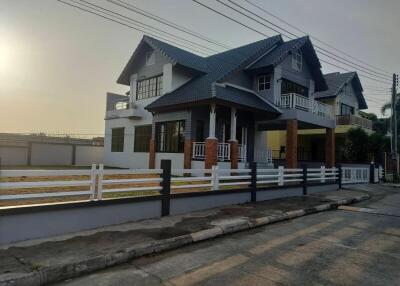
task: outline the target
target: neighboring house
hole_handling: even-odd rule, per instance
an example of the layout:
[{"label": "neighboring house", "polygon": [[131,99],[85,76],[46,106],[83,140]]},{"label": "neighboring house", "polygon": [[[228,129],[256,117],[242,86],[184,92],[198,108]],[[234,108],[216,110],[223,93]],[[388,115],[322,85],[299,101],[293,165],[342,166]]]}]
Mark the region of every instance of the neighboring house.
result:
[{"label": "neighboring house", "polygon": [[315,92],[325,91],[328,87],[321,71],[321,66],[309,37],[304,37],[286,42],[279,35],[207,57],[201,57],[150,37],[144,36],[124,69],[117,82],[130,87],[129,96],[107,93],[107,108],[105,120],[105,164],[117,167],[144,168],[159,168],[161,159],[171,159],[173,168],[179,169],[200,168],[211,168],[214,164],[226,168],[240,168],[253,161],[263,164],[270,164],[271,154],[267,146],[267,130],[285,130],[288,135],[286,139],[286,165],[293,168],[297,166],[297,139],[298,129],[326,129],[326,162],[328,166],[334,166],[334,129],[336,125],[331,106],[314,99]]},{"label": "neighboring house", "polygon": [[[331,106],[336,119],[336,125],[335,134],[338,142],[343,142],[346,132],[351,128],[359,127],[365,130],[368,134],[372,133],[372,121],[361,117],[359,111],[368,108],[364,97],[362,85],[356,72],[340,73],[337,72],[324,75],[325,80],[328,86],[327,90],[314,93],[314,98]],[[325,150],[324,144],[325,130],[321,129],[312,129],[308,130],[303,130],[299,131],[298,159],[306,161],[323,161]],[[268,144],[274,151],[274,157],[277,159],[284,159],[286,146],[286,132],[272,132],[268,134]]]}]

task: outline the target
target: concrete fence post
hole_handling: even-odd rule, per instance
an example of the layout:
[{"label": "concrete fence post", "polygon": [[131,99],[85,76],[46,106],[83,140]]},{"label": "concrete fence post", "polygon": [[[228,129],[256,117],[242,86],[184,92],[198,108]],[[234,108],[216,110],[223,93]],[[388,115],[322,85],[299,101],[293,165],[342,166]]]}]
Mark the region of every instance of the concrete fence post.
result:
[{"label": "concrete fence post", "polygon": [[251,175],[251,182],[250,186],[251,190],[251,202],[256,202],[257,200],[257,164],[256,162],[252,162],[250,163]]},{"label": "concrete fence post", "polygon": [[96,168],[97,168],[96,164],[92,164],[92,166],[90,174],[90,191],[91,195],[90,196],[90,200],[94,200],[96,191]]},{"label": "concrete fence post", "polygon": [[284,184],[284,168],[283,166],[279,166],[278,169],[278,186],[283,186]]},{"label": "concrete fence post", "polygon": [[219,190],[219,167],[214,165],[212,167],[212,176],[211,178],[212,190]]},{"label": "concrete fence post", "polygon": [[325,183],[325,170],[326,170],[325,166],[321,166],[320,174],[321,182],[321,183]]},{"label": "concrete fence post", "polygon": [[170,213],[170,203],[171,181],[171,160],[161,160],[161,166],[162,172],[161,179],[162,177],[161,188],[162,186],[161,194],[161,215],[164,216],[168,216]]},{"label": "concrete fence post", "polygon": [[98,174],[98,183],[97,194],[97,198],[98,200],[102,200],[103,185],[104,169],[104,165],[102,164],[99,165]]},{"label": "concrete fence post", "polygon": [[302,183],[303,195],[307,195],[308,194],[307,189],[307,167],[308,166],[304,165],[302,167]]}]

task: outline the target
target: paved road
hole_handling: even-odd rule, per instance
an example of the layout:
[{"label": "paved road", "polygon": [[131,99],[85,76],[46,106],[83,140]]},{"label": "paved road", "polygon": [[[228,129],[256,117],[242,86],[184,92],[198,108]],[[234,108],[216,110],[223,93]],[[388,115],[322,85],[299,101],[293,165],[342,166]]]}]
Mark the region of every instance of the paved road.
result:
[{"label": "paved road", "polygon": [[358,211],[340,210],[325,212],[232,235],[193,245],[159,255],[139,259],[123,265],[57,284],[61,286],[89,285],[116,285],[120,286],[131,285],[299,285],[400,285],[400,189],[376,187],[365,190],[372,195],[372,199],[359,205],[364,208],[372,208],[383,214],[372,214]]}]

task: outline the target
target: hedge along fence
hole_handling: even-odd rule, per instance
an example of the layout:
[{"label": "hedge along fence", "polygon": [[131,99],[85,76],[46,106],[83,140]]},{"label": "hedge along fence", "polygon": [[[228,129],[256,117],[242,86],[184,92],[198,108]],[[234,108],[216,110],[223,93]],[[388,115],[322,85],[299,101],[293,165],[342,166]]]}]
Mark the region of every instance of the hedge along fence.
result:
[{"label": "hedge along fence", "polygon": [[256,164],[252,163],[250,169],[220,169],[217,165],[210,169],[171,169],[171,162],[164,159],[160,169],[104,169],[103,165],[92,165],[91,170],[0,170],[0,201],[10,206],[20,204],[28,204],[38,203],[38,199],[53,199],[53,202],[64,202],[73,201],[78,199],[88,201],[125,197],[150,196],[159,196],[163,198],[178,193],[187,193],[234,190],[238,189],[252,191],[252,201],[256,201],[256,189],[302,185],[304,195],[307,195],[307,185],[318,183],[333,183],[341,185],[347,183],[369,183],[371,176],[381,179],[384,171],[371,165],[370,169],[363,167],[327,168],[323,166],[319,168],[304,168],[290,169],[282,167],[275,169],[258,169]]}]

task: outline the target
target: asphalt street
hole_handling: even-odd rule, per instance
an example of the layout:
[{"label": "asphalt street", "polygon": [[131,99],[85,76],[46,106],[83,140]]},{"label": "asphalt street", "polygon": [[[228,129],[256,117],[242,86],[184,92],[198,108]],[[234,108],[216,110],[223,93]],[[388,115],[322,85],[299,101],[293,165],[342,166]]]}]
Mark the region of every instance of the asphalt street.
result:
[{"label": "asphalt street", "polygon": [[91,285],[116,285],[120,286],[131,285],[400,285],[400,188],[374,185],[360,189],[372,195],[371,199],[349,209],[337,210],[319,213],[203,242],[160,254],[141,258],[122,265],[56,284],[60,286]]}]

